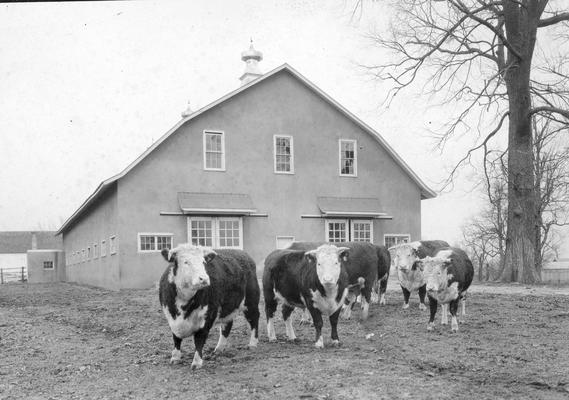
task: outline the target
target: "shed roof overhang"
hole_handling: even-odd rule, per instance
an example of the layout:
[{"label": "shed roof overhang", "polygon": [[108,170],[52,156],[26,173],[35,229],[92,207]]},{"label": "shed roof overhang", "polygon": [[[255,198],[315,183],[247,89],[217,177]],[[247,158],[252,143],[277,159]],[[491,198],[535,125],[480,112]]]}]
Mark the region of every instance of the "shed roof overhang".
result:
[{"label": "shed roof overhang", "polygon": [[245,194],[225,193],[202,193],[178,192],[178,201],[181,209],[184,214],[201,215],[249,215],[257,211],[249,195]]},{"label": "shed roof overhang", "polygon": [[387,214],[381,210],[381,206],[379,200],[376,198],[363,198],[341,197],[317,197],[317,204],[323,216],[326,217],[375,218],[379,218],[387,216]]}]

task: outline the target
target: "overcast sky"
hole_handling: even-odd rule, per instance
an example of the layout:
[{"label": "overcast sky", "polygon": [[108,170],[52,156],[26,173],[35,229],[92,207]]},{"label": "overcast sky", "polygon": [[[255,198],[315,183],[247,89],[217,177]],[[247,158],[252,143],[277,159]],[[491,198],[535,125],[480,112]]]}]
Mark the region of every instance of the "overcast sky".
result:
[{"label": "overcast sky", "polygon": [[[244,67],[240,54],[253,38],[255,48],[263,52],[262,71],[267,72],[286,62],[380,133],[429,186],[437,190],[448,169],[471,143],[464,138],[451,142],[443,154],[431,151],[434,143],[427,130],[445,114],[445,110],[429,103],[429,99],[410,92],[399,98],[388,108],[381,104],[388,85],[370,79],[357,65],[386,57],[363,38],[375,22],[378,29],[386,28],[389,18],[381,2],[368,2],[364,18],[350,21],[350,1],[344,0],[243,0],[236,3],[220,0],[182,1],[73,2],[0,4],[0,230],[57,229],[103,181],[121,171],[157,139],[177,123],[189,99],[195,111],[238,87]],[[466,172],[460,178],[457,190],[423,202],[423,238],[460,239],[460,225],[477,210],[476,196],[471,193],[470,176]]]}]

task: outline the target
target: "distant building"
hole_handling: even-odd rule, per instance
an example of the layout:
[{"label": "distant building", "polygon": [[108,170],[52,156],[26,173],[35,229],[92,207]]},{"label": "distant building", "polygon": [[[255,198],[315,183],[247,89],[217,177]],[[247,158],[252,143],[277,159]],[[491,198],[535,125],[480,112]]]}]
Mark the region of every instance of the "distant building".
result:
[{"label": "distant building", "polygon": [[63,236],[68,281],[113,288],[139,288],[151,286],[158,280],[165,266],[159,250],[187,242],[219,248],[237,248],[246,250],[256,261],[260,270],[264,257],[274,248],[287,246],[292,240],[365,241],[391,245],[405,241],[421,239],[421,200],[435,197],[435,193],[420,179],[380,135],[289,65],[285,64],[263,75],[257,66],[263,55],[252,47],[241,55],[247,64],[240,88],[196,111],[188,107],[177,124],[120,173],[104,181],[67,220],[57,232]]},{"label": "distant building", "polygon": [[5,231],[0,233],[0,267],[3,271],[3,276],[9,276],[14,274],[15,269],[23,268],[27,271],[28,267],[27,252],[31,250],[54,249],[59,250],[63,250],[63,242],[61,237],[56,235],[56,231]]}]

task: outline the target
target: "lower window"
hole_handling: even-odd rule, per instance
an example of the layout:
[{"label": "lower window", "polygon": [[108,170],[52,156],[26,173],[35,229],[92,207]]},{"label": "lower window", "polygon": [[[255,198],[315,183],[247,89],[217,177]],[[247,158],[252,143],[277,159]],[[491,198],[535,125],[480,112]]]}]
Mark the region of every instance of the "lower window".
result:
[{"label": "lower window", "polygon": [[410,242],[410,235],[408,234],[387,234],[385,235],[384,236],[384,242],[386,247],[388,248],[401,244]]},{"label": "lower window", "polygon": [[326,241],[331,242],[360,241],[369,242],[373,242],[373,224],[372,220],[362,220],[340,219],[329,219],[325,221],[326,229]]},{"label": "lower window", "polygon": [[165,248],[170,249],[172,248],[173,234],[166,234],[158,233],[160,234],[146,233],[139,233],[138,246],[139,252],[155,252],[160,251]]},{"label": "lower window", "polygon": [[242,218],[236,217],[190,217],[188,220],[188,241],[195,245],[200,245],[215,248],[236,248],[243,249],[242,240]]}]

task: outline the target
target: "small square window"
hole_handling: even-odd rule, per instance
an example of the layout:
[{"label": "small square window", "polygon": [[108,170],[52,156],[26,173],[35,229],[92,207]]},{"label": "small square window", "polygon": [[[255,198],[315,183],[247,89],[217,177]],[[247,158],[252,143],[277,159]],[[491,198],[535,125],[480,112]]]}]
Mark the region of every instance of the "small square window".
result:
[{"label": "small square window", "polygon": [[54,269],[54,265],[53,261],[44,261],[43,264],[43,268],[46,269]]}]

